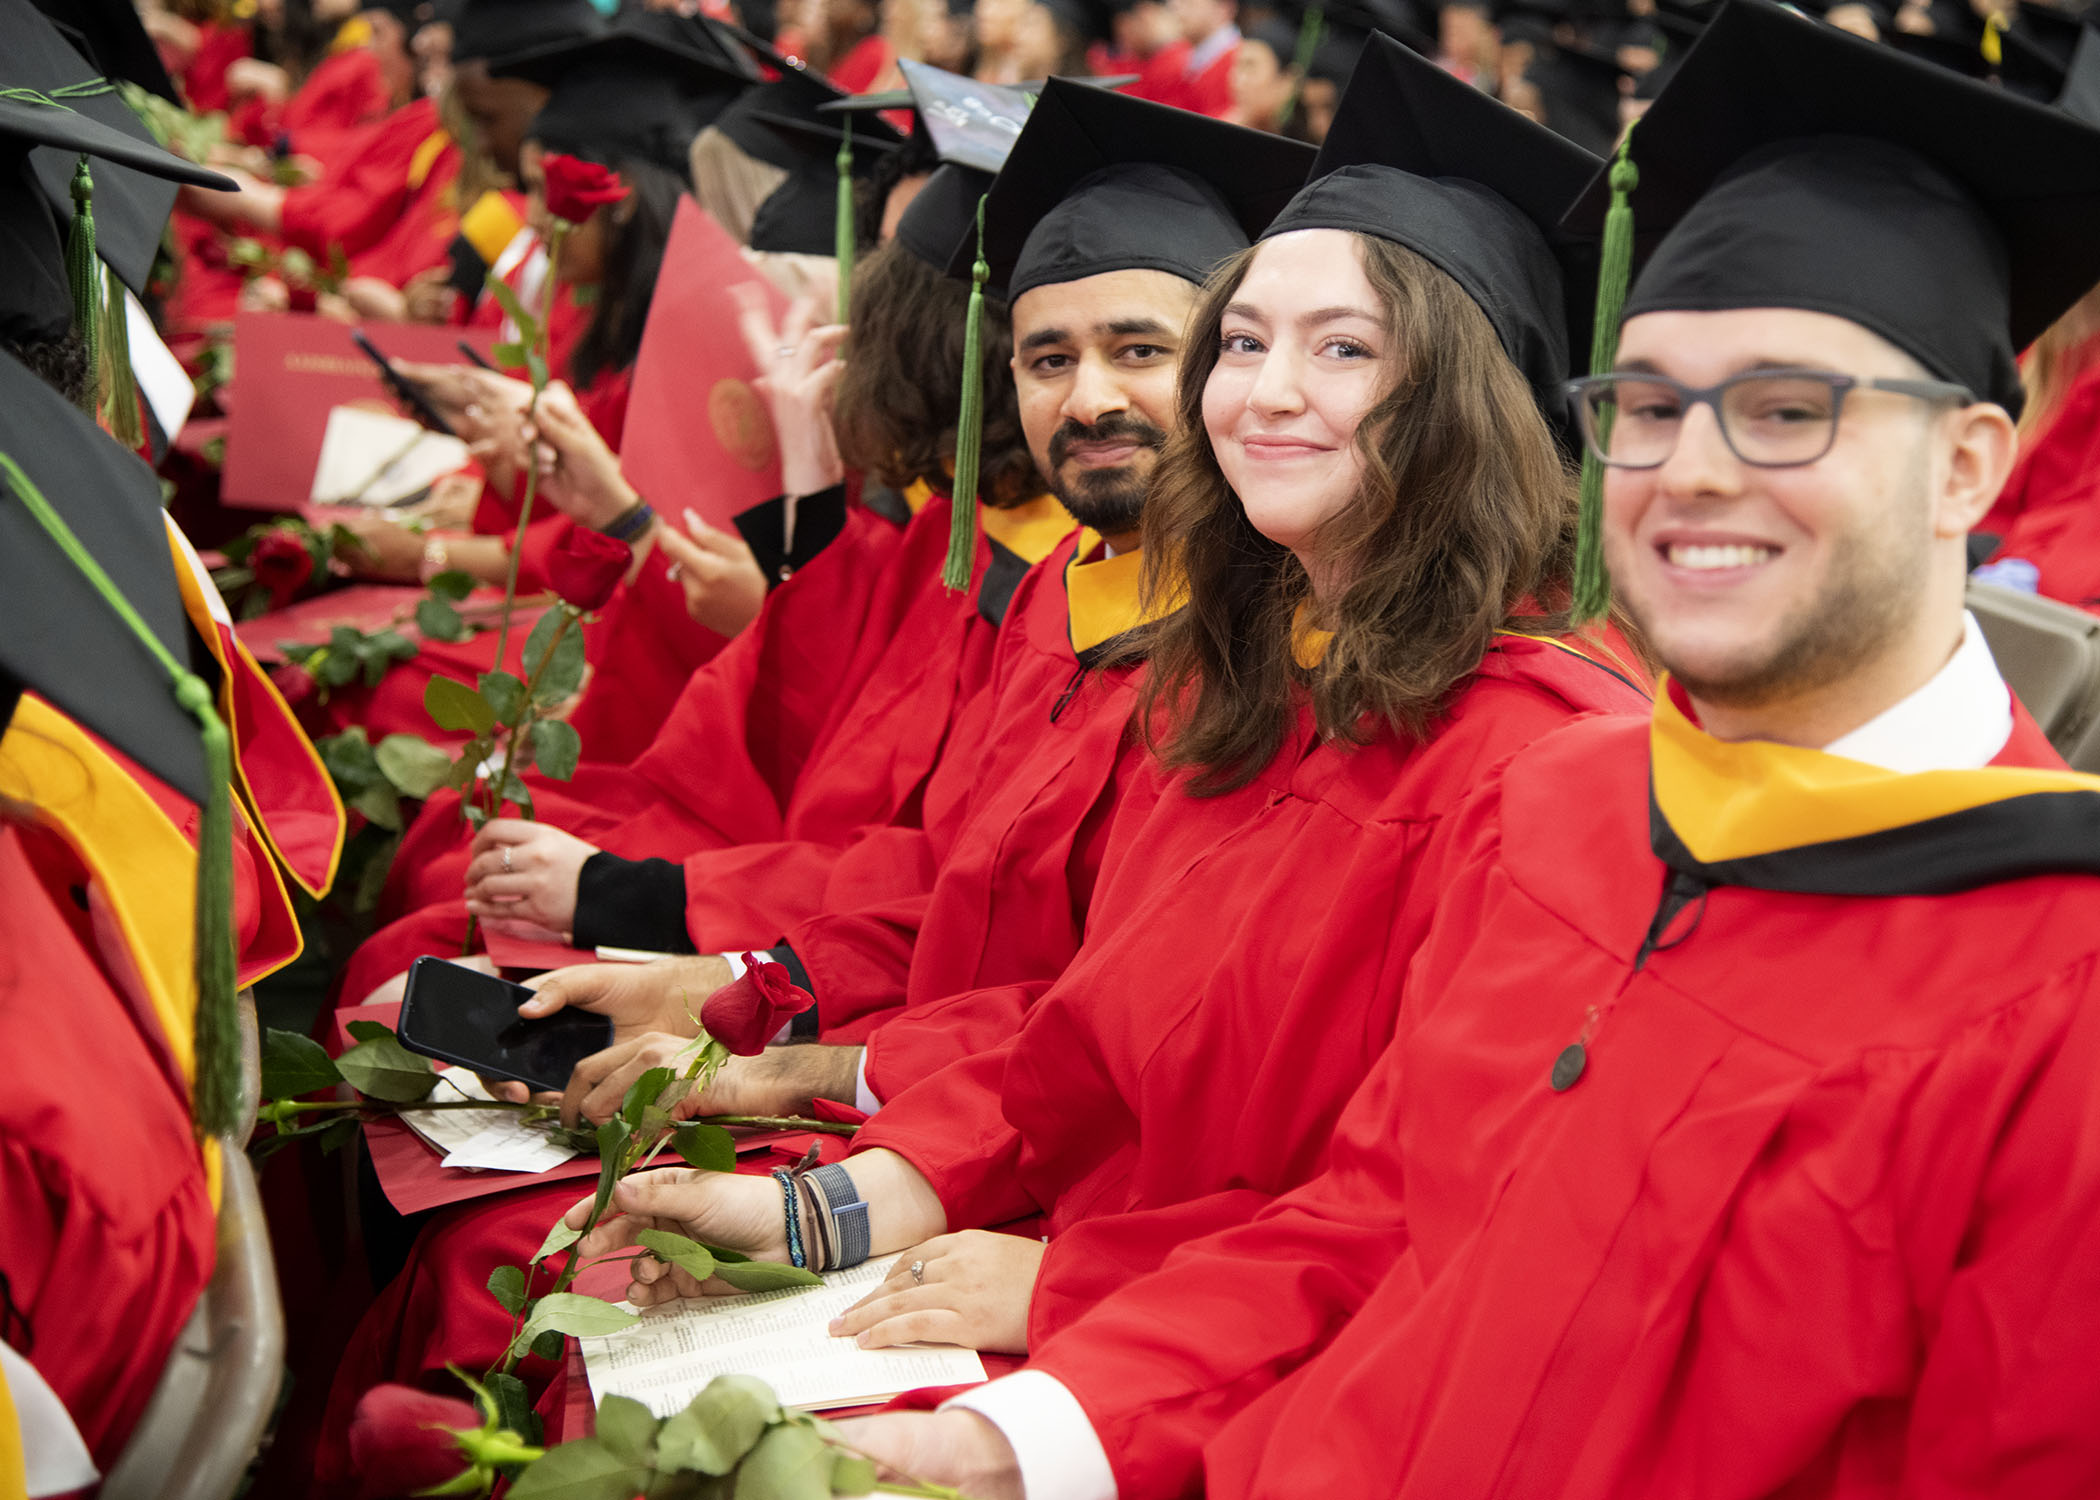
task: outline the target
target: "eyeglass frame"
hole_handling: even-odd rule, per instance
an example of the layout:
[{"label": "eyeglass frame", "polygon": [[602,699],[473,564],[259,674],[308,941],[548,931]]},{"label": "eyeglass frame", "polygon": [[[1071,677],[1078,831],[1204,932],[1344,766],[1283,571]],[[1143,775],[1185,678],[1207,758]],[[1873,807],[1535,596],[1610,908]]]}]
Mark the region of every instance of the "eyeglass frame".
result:
[{"label": "eyeglass frame", "polygon": [[[1572,405],[1585,448],[1605,466],[1643,472],[1659,468],[1676,454],[1676,444],[1653,462],[1637,463],[1612,458],[1603,451],[1600,435],[1595,432],[1586,393],[1621,380],[1641,380],[1671,389],[1683,402],[1680,421],[1701,404],[1713,411],[1723,441],[1737,460],[1751,467],[1776,469],[1802,467],[1821,461],[1834,447],[1846,395],[1857,388],[1884,391],[1933,402],[1973,403],[1977,398],[1968,387],[1952,382],[1890,378],[1867,379],[1842,373],[1799,366],[1743,370],[1709,387],[1695,388],[1661,374],[1645,371],[1615,371],[1567,380],[1562,390]],[[1833,395],[1826,445],[1811,457],[1775,462],[1749,458],[1737,447],[1720,403],[1727,392],[1739,383],[1772,378],[1812,379],[1828,385]]]}]

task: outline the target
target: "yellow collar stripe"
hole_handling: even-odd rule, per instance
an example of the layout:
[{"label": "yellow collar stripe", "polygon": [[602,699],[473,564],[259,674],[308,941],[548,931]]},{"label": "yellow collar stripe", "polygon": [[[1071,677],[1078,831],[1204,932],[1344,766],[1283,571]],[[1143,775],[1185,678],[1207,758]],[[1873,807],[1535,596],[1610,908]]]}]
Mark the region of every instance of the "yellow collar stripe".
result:
[{"label": "yellow collar stripe", "polygon": [[1651,778],[1655,804],[1684,848],[1702,864],[1715,864],[1886,832],[2038,792],[2100,792],[2100,778],[2064,771],[2010,767],[1903,774],[1824,752],[1765,741],[1723,742],[1708,735],[1685,716],[1666,686],[1656,694],[1651,730]]},{"label": "yellow collar stripe", "polygon": [[26,1462],[19,1421],[4,1372],[0,1370],[0,1500],[26,1500]]},{"label": "yellow collar stripe", "polygon": [[903,498],[910,514],[915,516],[921,512],[930,501],[934,494],[933,489],[924,479],[913,481],[903,492]]},{"label": "yellow collar stripe", "polygon": [[1151,621],[1141,607],[1140,588],[1143,567],[1141,551],[1134,550],[1094,561],[1084,560],[1100,546],[1099,535],[1090,530],[1082,530],[1075,553],[1066,568],[1065,581],[1068,599],[1070,639],[1075,655],[1082,655]]},{"label": "yellow collar stripe", "polygon": [[407,184],[412,190],[422,188],[443,152],[453,143],[448,131],[440,129],[424,139],[413,153],[406,177]]},{"label": "yellow collar stripe", "polygon": [[503,193],[491,190],[483,193],[460,217],[459,233],[473,248],[485,266],[493,267],[518,234],[525,228],[524,221]]},{"label": "yellow collar stripe", "polygon": [[980,524],[985,535],[1032,565],[1041,562],[1073,531],[1075,523],[1055,496],[1046,494],[1005,509],[999,509],[979,504]]}]

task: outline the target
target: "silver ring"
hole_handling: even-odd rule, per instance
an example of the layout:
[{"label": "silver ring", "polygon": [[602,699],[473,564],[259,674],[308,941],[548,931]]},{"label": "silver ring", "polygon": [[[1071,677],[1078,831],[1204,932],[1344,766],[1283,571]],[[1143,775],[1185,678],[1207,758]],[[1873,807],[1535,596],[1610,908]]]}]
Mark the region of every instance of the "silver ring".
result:
[{"label": "silver ring", "polygon": [[512,873],[512,846],[505,844],[502,848],[502,867],[505,874]]},{"label": "silver ring", "polygon": [[916,1283],[923,1284],[925,1263],[921,1260],[913,1262],[909,1268],[910,1273]]}]

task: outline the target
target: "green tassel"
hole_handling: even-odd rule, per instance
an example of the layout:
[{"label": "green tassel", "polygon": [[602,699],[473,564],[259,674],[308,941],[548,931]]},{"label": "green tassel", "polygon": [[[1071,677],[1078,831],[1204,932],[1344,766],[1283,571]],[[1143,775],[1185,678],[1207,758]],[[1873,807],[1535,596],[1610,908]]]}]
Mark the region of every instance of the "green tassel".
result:
[{"label": "green tassel", "polygon": [[129,349],[127,292],[116,272],[106,268],[105,320],[101,338],[103,386],[102,417],[108,432],[127,448],[136,451],[145,441],[138,404],[138,394]]},{"label": "green tassel", "polygon": [[976,500],[982,432],[983,368],[982,333],[984,290],[990,271],[984,252],[985,199],[981,196],[976,211],[976,250],[966,320],[961,392],[956,431],[950,540],[941,578],[945,588],[958,591],[968,589],[974,568],[977,529]]},{"label": "green tassel", "polygon": [[74,212],[65,247],[66,268],[73,305],[74,323],[85,343],[90,378],[89,388],[83,396],[82,407],[90,417],[95,416],[99,405],[99,381],[102,275],[96,247],[96,228],[92,210],[93,184],[89,158],[85,153],[79,158],[71,184]]},{"label": "green tassel", "polygon": [[856,248],[854,220],[853,160],[851,134],[851,113],[842,114],[842,139],[836,156],[837,180],[835,231],[835,250],[838,281],[836,322],[843,324],[849,320],[850,289]]},{"label": "green tassel", "polygon": [[1296,116],[1303,87],[1324,32],[1324,8],[1317,3],[1308,8],[1299,30],[1292,65],[1295,77],[1278,122],[1279,128],[1288,127]]},{"label": "green tassel", "polygon": [[[1633,217],[1628,197],[1638,184],[1639,172],[1630,156],[1631,126],[1622,137],[1609,174],[1611,196],[1603,233],[1594,323],[1590,374],[1608,373],[1615,364],[1621,319],[1628,289],[1633,245]],[[1579,529],[1572,583],[1572,618],[1578,626],[1603,618],[1610,607],[1610,583],[1603,555],[1602,534],[1603,466],[1586,447],[1581,471]]]},{"label": "green tassel", "polygon": [[228,728],[216,711],[210,688],[170,654],[48,500],[8,454],[0,451],[0,474],[47,534],[149,651],[166,673],[177,703],[198,721],[211,790],[202,810],[197,870],[194,964],[198,995],[194,1037],[196,1073],[193,1091],[193,1122],[199,1137],[223,1136],[237,1129],[241,1094],[241,1051],[232,922],[232,748]]}]

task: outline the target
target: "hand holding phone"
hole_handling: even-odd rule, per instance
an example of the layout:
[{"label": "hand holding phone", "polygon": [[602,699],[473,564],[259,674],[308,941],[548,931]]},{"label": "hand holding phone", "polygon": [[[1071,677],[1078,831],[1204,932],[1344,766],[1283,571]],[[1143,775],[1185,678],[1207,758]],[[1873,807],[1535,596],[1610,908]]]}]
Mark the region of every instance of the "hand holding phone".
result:
[{"label": "hand holding phone", "polygon": [[469,1068],[484,1076],[519,1080],[536,1091],[563,1092],[577,1063],[613,1045],[613,1022],[605,1016],[566,1007],[540,1020],[520,1018],[517,1007],[535,996],[533,989],[427,955],[412,965],[396,1030],[400,1042],[413,1052]]},{"label": "hand holding phone", "polygon": [[397,399],[412,410],[424,426],[450,436],[457,436],[455,430],[429,399],[421,386],[407,378],[360,328],[350,330],[354,342],[377,366],[382,380]]}]

